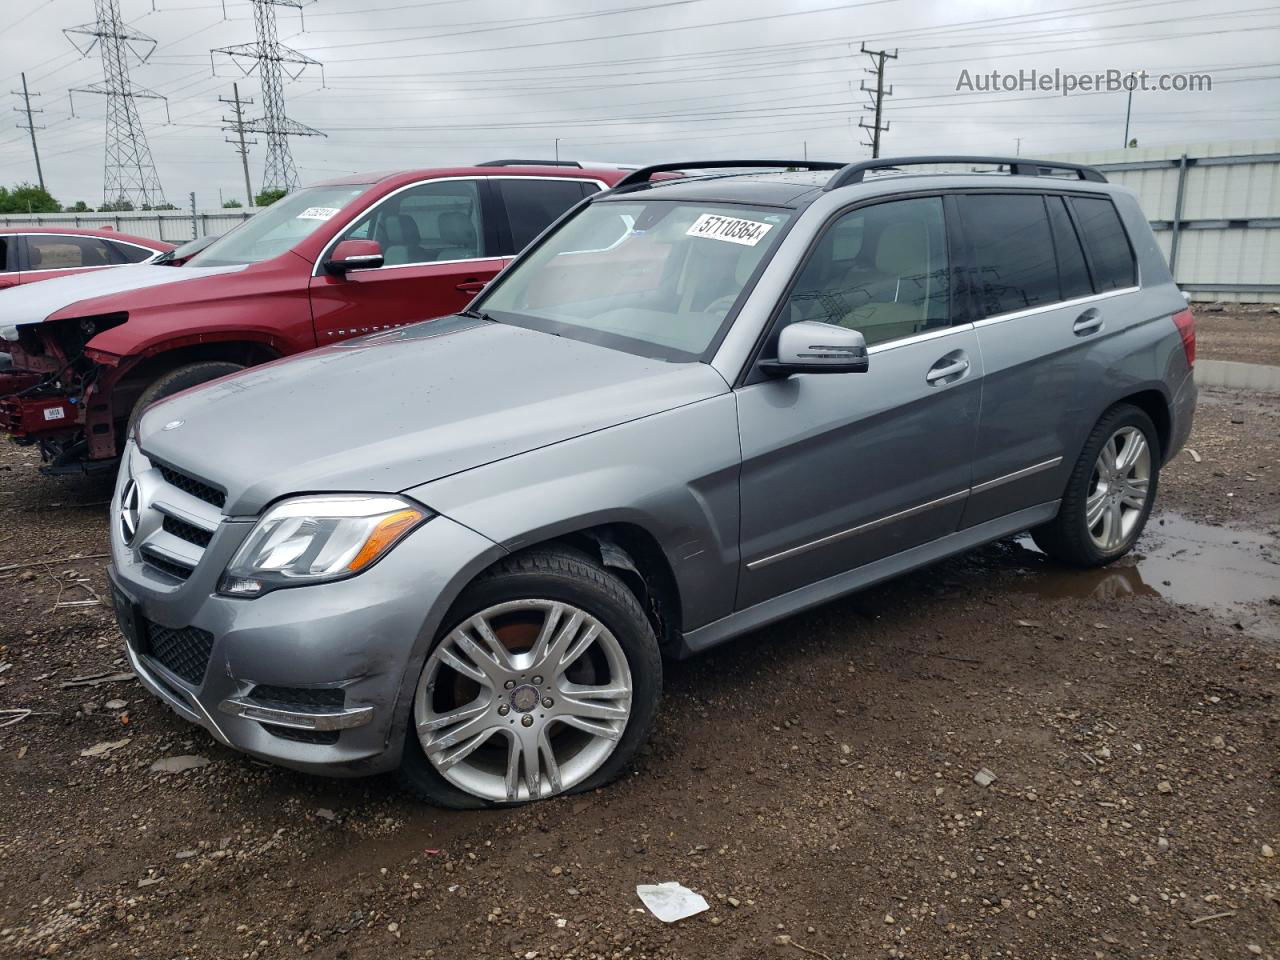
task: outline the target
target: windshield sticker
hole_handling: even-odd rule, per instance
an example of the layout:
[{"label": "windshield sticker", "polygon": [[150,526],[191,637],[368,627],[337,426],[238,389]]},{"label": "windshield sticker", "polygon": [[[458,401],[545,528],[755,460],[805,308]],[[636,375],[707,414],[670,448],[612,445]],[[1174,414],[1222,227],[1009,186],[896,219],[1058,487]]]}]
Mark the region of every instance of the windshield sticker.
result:
[{"label": "windshield sticker", "polygon": [[754,247],[772,229],[772,225],[753,220],[743,219],[712,214],[702,214],[686,232],[689,236],[709,238]]},{"label": "windshield sticker", "polygon": [[297,219],[322,220],[326,221],[334,216],[339,212],[339,208],[321,207],[309,207],[297,215]]}]

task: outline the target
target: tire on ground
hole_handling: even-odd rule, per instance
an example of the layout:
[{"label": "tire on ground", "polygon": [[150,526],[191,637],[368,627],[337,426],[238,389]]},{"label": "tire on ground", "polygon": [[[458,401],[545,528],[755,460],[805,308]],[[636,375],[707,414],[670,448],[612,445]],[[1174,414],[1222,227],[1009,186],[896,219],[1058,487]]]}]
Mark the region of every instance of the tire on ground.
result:
[{"label": "tire on ground", "polygon": [[[571,603],[599,619],[614,634],[627,660],[632,682],[631,712],[621,738],[602,766],[579,784],[564,791],[565,795],[593,790],[610,782],[621,774],[651,734],[661,697],[662,661],[654,630],[635,596],[620,579],[583,553],[559,545],[533,548],[497,563],[471,583],[451,606],[431,650],[459,624],[477,612],[509,600],[535,598]],[[511,805],[475,796],[456,787],[436,771],[422,749],[411,711],[406,732],[406,741],[399,775],[402,785],[417,798],[437,806],[455,809],[478,809]]]},{"label": "tire on ground", "polygon": [[132,433],[143,412],[152,404],[178,392],[245,369],[244,365],[227,361],[202,361],[177,367],[161,375],[142,392],[131,411],[127,430]]},{"label": "tire on ground", "polygon": [[[1129,551],[1143,531],[1156,497],[1162,456],[1159,436],[1151,419],[1142,409],[1122,402],[1111,408],[1100,418],[1085,443],[1066,485],[1060,509],[1055,519],[1031,531],[1034,543],[1051,558],[1068,565],[1085,568],[1103,566],[1119,558]],[[1136,427],[1144,435],[1150,452],[1151,468],[1146,501],[1137,522],[1130,534],[1114,549],[1107,551],[1098,546],[1090,535],[1085,516],[1086,504],[1094,466],[1103,446],[1115,432],[1126,426]]]}]

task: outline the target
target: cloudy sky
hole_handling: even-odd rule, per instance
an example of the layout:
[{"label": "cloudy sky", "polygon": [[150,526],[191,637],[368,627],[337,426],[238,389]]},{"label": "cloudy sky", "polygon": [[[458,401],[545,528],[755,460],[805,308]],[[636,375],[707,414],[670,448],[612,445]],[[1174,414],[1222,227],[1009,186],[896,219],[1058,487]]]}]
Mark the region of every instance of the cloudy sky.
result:
[{"label": "cloudy sky", "polygon": [[[278,7],[280,41],[322,62],[285,88],[289,116],[329,135],[292,141],[303,182],[361,170],[429,166],[507,156],[552,157],[558,137],[560,157],[628,163],[702,157],[808,157],[845,160],[870,156],[858,119],[870,120],[859,86],[873,80],[861,43],[899,53],[889,64],[883,154],[958,152],[1043,156],[1122,145],[1126,94],[956,89],[964,70],[975,84],[990,71],[1208,73],[1211,92],[1135,93],[1131,134],[1142,145],[1280,136],[1280,6],[1260,0],[1005,0],[859,0],[524,0],[314,0],[299,11]],[[170,201],[184,204],[190,190],[203,208],[244,192],[238,157],[219,128],[233,80],[260,102],[256,79],[210,49],[254,40],[252,7],[241,0],[119,0],[125,21],[157,42],[149,60],[132,68],[132,82],[168,97],[170,124],[160,102],[143,101],[143,119],[162,184]],[[47,186],[62,203],[102,201],[103,99],[77,94],[72,117],[67,91],[102,79],[100,61],[80,57],[61,30],[93,19],[93,0],[3,0],[5,26],[0,35],[0,95],[13,107],[21,70],[45,111],[37,119]],[[6,124],[0,131],[0,184],[35,179],[27,134]],[[261,184],[262,145],[250,154],[255,190]]]}]

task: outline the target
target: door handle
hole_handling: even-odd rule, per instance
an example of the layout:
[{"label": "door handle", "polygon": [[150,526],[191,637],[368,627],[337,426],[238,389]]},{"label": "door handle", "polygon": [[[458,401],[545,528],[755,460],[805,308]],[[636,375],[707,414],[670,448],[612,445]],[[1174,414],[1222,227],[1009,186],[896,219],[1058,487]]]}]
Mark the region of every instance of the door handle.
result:
[{"label": "door handle", "polygon": [[487,285],[487,281],[471,279],[457,284],[456,289],[462,292],[469,293],[478,293]]},{"label": "door handle", "polygon": [[1089,308],[1076,319],[1073,326],[1073,332],[1078,336],[1084,336],[1099,331],[1103,325],[1103,320],[1097,308]]},{"label": "door handle", "polygon": [[928,371],[925,378],[926,382],[933,385],[958,378],[968,371],[970,364],[967,358],[950,359],[944,358]]}]

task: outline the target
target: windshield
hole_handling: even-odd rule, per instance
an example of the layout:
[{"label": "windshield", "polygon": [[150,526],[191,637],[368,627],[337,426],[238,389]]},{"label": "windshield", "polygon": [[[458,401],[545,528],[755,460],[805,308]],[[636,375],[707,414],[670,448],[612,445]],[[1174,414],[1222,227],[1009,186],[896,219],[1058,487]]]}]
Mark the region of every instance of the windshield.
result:
[{"label": "windshield", "polygon": [[591,203],[498,281],[477,306],[494,319],[666,360],[687,361],[703,359],[718,341],[727,317],[760,265],[776,245],[791,214],[783,211],[719,204],[635,200]]},{"label": "windshield", "polygon": [[368,189],[369,183],[306,188],[284,197],[216,240],[185,264],[192,267],[212,267],[258,263],[277,256],[294,247],[335,215],[345,206]]}]

